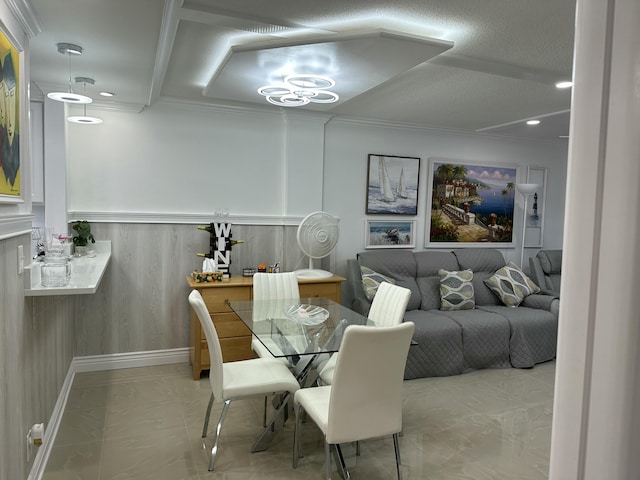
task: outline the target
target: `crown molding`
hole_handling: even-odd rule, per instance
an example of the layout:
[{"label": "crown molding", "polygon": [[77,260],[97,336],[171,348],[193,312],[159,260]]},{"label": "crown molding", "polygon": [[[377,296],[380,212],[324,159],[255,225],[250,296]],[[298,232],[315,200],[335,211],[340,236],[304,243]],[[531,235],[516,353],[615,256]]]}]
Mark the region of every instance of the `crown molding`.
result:
[{"label": "crown molding", "polygon": [[0,216],[0,240],[3,240],[21,235],[27,234],[31,235],[33,215],[29,214],[30,215],[24,215]]},{"label": "crown molding", "polygon": [[167,72],[172,49],[174,44],[180,18],[180,9],[184,0],[165,0],[160,34],[149,95],[148,104],[151,105],[160,97],[164,80]]},{"label": "crown molding", "polygon": [[43,29],[30,4],[24,0],[5,0],[5,2],[16,19],[20,24],[22,28],[29,38],[32,38],[41,33]]},{"label": "crown molding", "polygon": [[[213,213],[209,214],[146,212],[95,212],[69,211],[69,223],[78,220],[86,220],[90,222],[103,223],[133,223],[156,224],[207,224],[216,220],[216,216]],[[277,226],[297,226],[303,218],[303,216],[283,216],[230,215],[224,220],[235,225],[254,225]]]},{"label": "crown molding", "polygon": [[536,139],[503,135],[481,131],[473,131],[457,129],[450,129],[426,125],[387,121],[354,117],[347,117],[335,116],[329,120],[328,125],[333,126],[338,126],[343,125],[366,128],[376,127],[390,129],[396,129],[405,131],[410,130],[417,132],[427,132],[436,133],[440,135],[459,136],[464,136],[478,138],[492,138],[519,143],[524,142],[550,144],[566,143],[566,139],[551,140],[547,139]]}]

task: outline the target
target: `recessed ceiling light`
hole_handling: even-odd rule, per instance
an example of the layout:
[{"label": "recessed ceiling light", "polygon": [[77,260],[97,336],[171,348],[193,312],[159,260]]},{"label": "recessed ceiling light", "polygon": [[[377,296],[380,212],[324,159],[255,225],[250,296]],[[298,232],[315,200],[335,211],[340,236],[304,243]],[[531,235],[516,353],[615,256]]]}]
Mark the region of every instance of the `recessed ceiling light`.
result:
[{"label": "recessed ceiling light", "polygon": [[99,95],[106,97],[111,97],[115,96],[115,93],[105,91],[101,91],[100,93],[99,91]]},{"label": "recessed ceiling light", "polygon": [[573,86],[573,82],[571,81],[559,81],[555,83],[556,88],[560,89],[564,89],[569,88]]},{"label": "recessed ceiling light", "polygon": [[540,124],[540,120],[530,120],[525,123],[528,125],[536,125]]}]

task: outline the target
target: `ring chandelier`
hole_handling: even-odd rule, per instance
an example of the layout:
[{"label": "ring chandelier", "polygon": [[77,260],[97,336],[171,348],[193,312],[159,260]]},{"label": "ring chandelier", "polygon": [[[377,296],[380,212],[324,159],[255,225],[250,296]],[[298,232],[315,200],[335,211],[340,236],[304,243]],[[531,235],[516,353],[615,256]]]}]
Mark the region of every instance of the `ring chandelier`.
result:
[{"label": "ring chandelier", "polygon": [[339,101],[339,96],[328,89],[335,87],[335,81],[329,77],[309,74],[293,74],[285,77],[282,84],[269,85],[263,86],[258,89],[258,93],[266,97],[267,101],[277,106],[294,107],[304,106],[310,103],[333,103]]}]

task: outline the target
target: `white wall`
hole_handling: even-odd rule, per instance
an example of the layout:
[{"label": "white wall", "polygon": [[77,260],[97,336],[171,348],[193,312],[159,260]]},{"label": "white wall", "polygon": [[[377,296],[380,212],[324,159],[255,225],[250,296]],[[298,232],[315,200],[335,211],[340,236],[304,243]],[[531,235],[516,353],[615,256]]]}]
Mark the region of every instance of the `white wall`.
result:
[{"label": "white wall", "polygon": [[[380,127],[335,121],[328,124],[326,139],[324,201],[324,208],[341,218],[341,235],[338,263],[342,259],[353,258],[356,253],[364,249],[365,219],[391,218],[377,215],[365,215],[366,186],[368,153],[377,153],[421,158],[421,166],[416,237],[416,250],[424,249],[425,239],[425,220],[428,216],[427,201],[429,190],[427,182],[430,157],[447,158],[472,162],[485,162],[489,164],[509,164],[520,166],[523,181],[527,165],[546,167],[548,171],[544,242],[545,248],[561,248],[564,201],[564,187],[566,180],[566,143],[547,143],[505,140],[501,138],[422,129]],[[502,250],[506,258],[519,261],[519,249]],[[539,250],[528,249],[532,255]],[[516,225],[516,236],[520,232]],[[405,220],[414,217],[400,217]]]},{"label": "white wall", "polygon": [[[272,112],[216,108],[196,109],[163,100],[140,114],[105,111],[99,113],[105,123],[95,126],[68,124],[68,154],[69,210],[90,219],[103,213],[212,214],[216,208],[227,207],[232,216],[299,218],[319,208],[340,217],[341,239],[335,256],[337,273],[344,273],[344,261],[364,248],[367,154],[372,153],[421,157],[421,171],[416,250],[424,247],[428,168],[430,157],[520,166],[520,181],[525,179],[527,165],[548,167],[544,247],[561,248],[566,162],[566,144],[508,140],[503,138],[342,120],[328,120],[326,116],[304,115],[298,111]],[[507,259],[519,259],[519,250],[504,249]]]},{"label": "white wall", "polygon": [[215,208],[228,207],[232,214],[267,215],[282,211],[284,167],[283,161],[282,118],[279,114],[263,114],[194,109],[168,103],[159,103],[139,114],[105,111],[91,112],[104,120],[104,124],[91,126],[68,124],[68,159],[69,211],[105,212],[201,213],[212,214]]}]

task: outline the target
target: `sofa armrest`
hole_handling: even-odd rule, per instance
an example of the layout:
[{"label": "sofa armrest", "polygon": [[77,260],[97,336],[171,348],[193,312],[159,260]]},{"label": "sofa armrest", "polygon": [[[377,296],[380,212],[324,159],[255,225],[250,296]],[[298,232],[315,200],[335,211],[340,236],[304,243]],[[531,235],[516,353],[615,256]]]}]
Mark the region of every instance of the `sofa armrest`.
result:
[{"label": "sofa armrest", "polygon": [[555,300],[557,304],[558,297],[553,295],[541,294],[533,294],[526,297],[521,304],[522,306],[532,308],[543,309],[548,311],[552,311],[554,304]]},{"label": "sofa armrest", "polygon": [[351,259],[347,261],[347,285],[353,298],[351,306],[351,309],[365,316],[368,315],[371,303],[366,296],[363,285],[359,261]]}]

